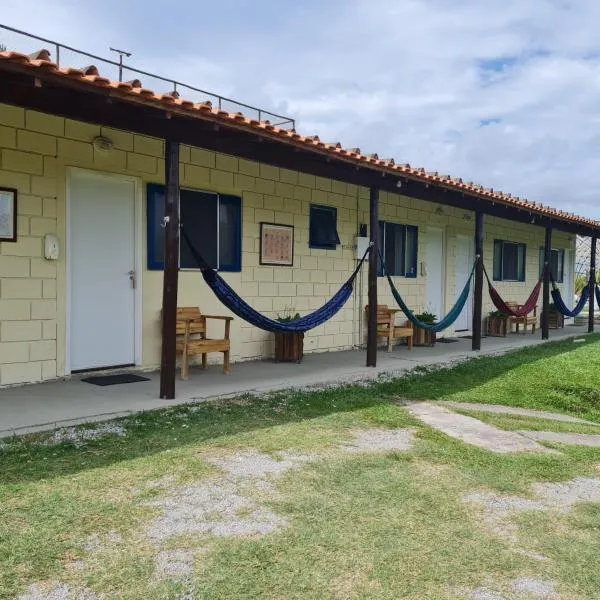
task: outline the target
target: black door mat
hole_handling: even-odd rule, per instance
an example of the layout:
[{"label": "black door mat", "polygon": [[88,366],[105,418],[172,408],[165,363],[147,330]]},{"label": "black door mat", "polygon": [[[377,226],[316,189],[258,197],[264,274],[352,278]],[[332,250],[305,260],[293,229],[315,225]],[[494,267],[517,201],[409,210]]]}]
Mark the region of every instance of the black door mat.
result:
[{"label": "black door mat", "polygon": [[133,374],[129,374],[119,374],[99,376],[95,376],[81,379],[82,381],[93,385],[102,386],[106,386],[131,383],[145,381],[149,381],[149,378]]},{"label": "black door mat", "polygon": [[458,342],[458,339],[452,338],[440,338],[436,340],[438,344],[439,343],[451,343]]}]

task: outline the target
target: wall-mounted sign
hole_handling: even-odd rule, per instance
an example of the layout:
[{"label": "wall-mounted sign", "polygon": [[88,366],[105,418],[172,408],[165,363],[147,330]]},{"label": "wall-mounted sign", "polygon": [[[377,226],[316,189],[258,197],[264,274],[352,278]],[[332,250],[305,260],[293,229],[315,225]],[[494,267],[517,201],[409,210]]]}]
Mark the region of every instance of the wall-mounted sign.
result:
[{"label": "wall-mounted sign", "polygon": [[17,238],[17,189],[0,187],[0,241],[10,241],[15,242]]},{"label": "wall-mounted sign", "polygon": [[293,256],[294,230],[293,226],[267,223],[260,223],[260,265],[293,266]]}]

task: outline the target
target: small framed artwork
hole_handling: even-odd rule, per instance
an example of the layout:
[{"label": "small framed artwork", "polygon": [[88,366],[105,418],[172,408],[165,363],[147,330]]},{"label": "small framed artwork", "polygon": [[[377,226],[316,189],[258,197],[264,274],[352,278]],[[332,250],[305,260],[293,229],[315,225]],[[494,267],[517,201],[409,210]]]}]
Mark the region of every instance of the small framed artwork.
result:
[{"label": "small framed artwork", "polygon": [[260,222],[260,265],[288,266],[293,266],[294,231],[294,227],[290,225],[275,224]]},{"label": "small framed artwork", "polygon": [[0,187],[0,241],[16,242],[17,238],[17,189]]}]

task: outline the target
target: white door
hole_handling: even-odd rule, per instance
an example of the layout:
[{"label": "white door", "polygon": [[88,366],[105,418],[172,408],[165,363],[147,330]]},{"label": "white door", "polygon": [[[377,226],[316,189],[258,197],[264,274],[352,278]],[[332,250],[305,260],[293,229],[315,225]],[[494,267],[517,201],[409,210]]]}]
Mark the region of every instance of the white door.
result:
[{"label": "white door", "polygon": [[78,171],[73,171],[70,180],[69,213],[70,302],[69,341],[70,370],[74,371],[105,367],[131,365],[135,363],[135,183],[130,180]]},{"label": "white door", "polygon": [[[471,272],[474,260],[473,239],[467,236],[457,236],[456,241],[455,276],[455,296],[453,299],[453,303],[455,302],[463,288]],[[473,314],[472,299],[472,292],[454,326],[455,331],[470,331],[472,327],[472,318]]]},{"label": "white door", "polygon": [[569,249],[565,249],[564,252],[563,279],[563,297],[569,309],[575,305],[573,273],[573,262],[572,255]]},{"label": "white door", "polygon": [[445,261],[444,244],[444,231],[440,229],[428,228],[427,232],[426,275],[426,311],[434,313],[439,321],[445,314],[444,305],[445,275],[444,266]]}]

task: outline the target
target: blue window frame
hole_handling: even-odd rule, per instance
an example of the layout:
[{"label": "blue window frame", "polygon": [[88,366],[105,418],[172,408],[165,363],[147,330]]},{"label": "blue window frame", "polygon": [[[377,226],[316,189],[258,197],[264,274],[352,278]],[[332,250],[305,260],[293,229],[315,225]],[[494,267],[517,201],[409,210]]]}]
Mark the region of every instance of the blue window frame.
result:
[{"label": "blue window frame", "polygon": [[[384,258],[387,271],[391,276],[403,276],[409,278],[417,278],[418,228],[415,226],[379,221],[379,248]],[[379,272],[379,276],[383,276],[383,270],[380,265]]]},{"label": "blue window frame", "polygon": [[337,210],[335,207],[316,205],[310,205],[309,236],[309,247],[319,249],[331,249],[335,250],[340,243],[340,239],[337,230]]},{"label": "blue window frame", "polygon": [[[213,267],[220,271],[239,272],[241,267],[242,214],[240,197],[188,189],[181,189],[179,199],[181,224],[204,259]],[[147,184],[147,232],[148,270],[162,270],[164,266],[164,230],[163,225],[165,189],[162,184]],[[185,242],[180,240],[179,263],[180,269],[199,269]]]},{"label": "blue window frame", "polygon": [[495,239],[494,241],[493,264],[493,279],[496,281],[513,281],[524,282],[526,279],[526,244]]}]

